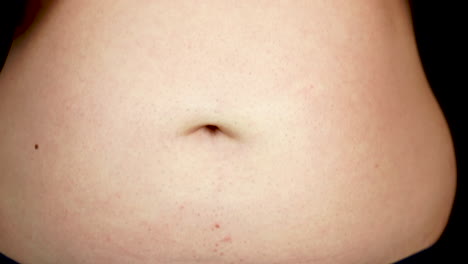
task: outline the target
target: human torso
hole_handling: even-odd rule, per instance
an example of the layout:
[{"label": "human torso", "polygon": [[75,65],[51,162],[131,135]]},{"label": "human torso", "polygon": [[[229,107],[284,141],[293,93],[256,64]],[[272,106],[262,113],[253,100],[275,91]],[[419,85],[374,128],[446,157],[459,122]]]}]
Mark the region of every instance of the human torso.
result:
[{"label": "human torso", "polygon": [[0,78],[0,250],[25,263],[200,263],[204,264],[225,263],[379,263],[393,260],[426,245],[447,215],[454,179],[447,181],[440,175],[453,172],[453,162],[449,134],[442,116],[426,82],[418,58],[406,5],[400,1],[126,1],[73,1],[55,1],[23,37],[16,41]]}]

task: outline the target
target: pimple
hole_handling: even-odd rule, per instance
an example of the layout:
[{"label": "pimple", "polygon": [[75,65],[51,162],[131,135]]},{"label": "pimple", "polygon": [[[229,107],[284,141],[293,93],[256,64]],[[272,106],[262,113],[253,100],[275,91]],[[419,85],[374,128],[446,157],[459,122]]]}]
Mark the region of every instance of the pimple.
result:
[{"label": "pimple", "polygon": [[219,223],[215,223],[210,227],[211,231],[214,231],[216,229],[220,229],[220,224]]}]

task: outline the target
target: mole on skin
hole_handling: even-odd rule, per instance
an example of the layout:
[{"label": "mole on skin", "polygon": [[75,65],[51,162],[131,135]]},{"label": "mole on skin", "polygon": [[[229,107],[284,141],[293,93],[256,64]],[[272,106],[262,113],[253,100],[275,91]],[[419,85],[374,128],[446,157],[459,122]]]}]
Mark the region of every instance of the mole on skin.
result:
[{"label": "mole on skin", "polygon": [[35,144],[34,147],[36,150],[39,148],[38,144]]}]

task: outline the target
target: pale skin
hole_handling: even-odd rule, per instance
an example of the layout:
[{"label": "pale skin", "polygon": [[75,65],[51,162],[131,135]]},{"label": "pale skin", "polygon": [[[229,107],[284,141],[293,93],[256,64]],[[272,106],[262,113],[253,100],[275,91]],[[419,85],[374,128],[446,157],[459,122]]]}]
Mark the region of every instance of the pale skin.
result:
[{"label": "pale skin", "polygon": [[8,60],[0,77],[0,251],[23,264],[69,263],[160,263],[169,264],[262,263],[353,264],[394,262],[428,247],[437,241],[447,222],[453,201],[456,178],[454,153],[447,125],[427,82],[418,57],[407,2],[401,1],[359,0],[303,1],[161,1],[59,0],[46,4],[31,27],[15,40]]}]

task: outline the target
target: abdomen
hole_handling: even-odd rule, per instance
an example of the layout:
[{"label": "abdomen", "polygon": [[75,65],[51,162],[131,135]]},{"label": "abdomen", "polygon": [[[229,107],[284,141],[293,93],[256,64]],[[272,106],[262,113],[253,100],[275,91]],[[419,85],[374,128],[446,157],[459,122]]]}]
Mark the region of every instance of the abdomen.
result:
[{"label": "abdomen", "polygon": [[209,5],[159,1],[142,6],[102,1],[100,7],[90,0],[54,4],[30,31],[16,42],[0,79],[0,161],[1,229],[0,250],[21,262],[42,263],[284,263],[379,263],[394,261],[431,245],[445,225],[453,197],[455,177],[453,152],[446,124],[425,80],[417,55],[407,11],[402,3],[383,4],[377,1],[364,1],[351,5],[338,0],[327,5],[307,0],[285,5],[221,1]]}]

